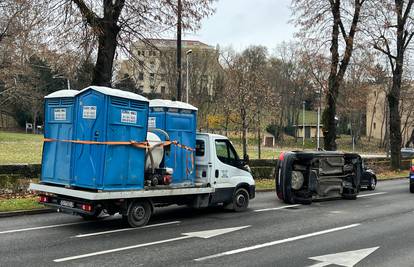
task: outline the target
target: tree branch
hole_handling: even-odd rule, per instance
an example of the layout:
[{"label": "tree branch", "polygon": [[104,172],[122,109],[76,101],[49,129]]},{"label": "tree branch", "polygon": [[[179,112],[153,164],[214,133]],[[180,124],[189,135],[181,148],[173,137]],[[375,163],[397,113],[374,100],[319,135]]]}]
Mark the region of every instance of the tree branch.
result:
[{"label": "tree branch", "polygon": [[79,9],[82,15],[86,20],[89,25],[93,28],[101,26],[100,25],[100,19],[97,14],[90,9],[83,0],[72,0],[76,5]]}]

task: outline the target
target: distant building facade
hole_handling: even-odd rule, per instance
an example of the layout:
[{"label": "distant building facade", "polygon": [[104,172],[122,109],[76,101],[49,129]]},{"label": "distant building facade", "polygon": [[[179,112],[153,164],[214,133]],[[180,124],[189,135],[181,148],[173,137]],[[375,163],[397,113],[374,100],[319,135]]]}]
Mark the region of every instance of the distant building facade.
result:
[{"label": "distant building facade", "polygon": [[[134,44],[131,48],[131,58],[126,60],[121,61],[118,73],[118,80],[124,77],[131,77],[140,91],[145,94],[155,94],[163,96],[168,96],[176,92],[177,69],[176,64],[176,40],[168,39],[151,39],[144,41],[140,41]],[[185,96],[186,82],[186,61],[187,51],[193,51],[189,54],[190,76],[190,88],[195,87],[200,88],[200,86],[211,95],[214,90],[214,73],[210,71],[212,65],[218,65],[218,52],[216,48],[196,40],[182,40],[182,95]],[[201,66],[203,64],[209,67]]]},{"label": "distant building facade", "polygon": [[[384,141],[384,139],[388,137],[389,111],[386,95],[386,85],[377,85],[372,87],[367,99],[366,134],[372,138]],[[414,88],[404,88],[401,92],[400,107],[401,124],[402,142],[403,147],[414,129]]]}]

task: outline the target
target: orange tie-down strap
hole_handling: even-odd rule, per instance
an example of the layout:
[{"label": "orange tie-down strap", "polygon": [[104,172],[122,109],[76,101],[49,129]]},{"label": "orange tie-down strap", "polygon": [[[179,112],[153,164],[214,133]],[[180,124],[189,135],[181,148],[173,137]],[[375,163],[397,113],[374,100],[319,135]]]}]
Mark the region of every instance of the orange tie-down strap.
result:
[{"label": "orange tie-down strap", "polygon": [[[141,142],[131,141],[97,141],[75,140],[65,140],[48,138],[44,138],[44,142],[58,142],[73,143],[78,144],[99,145],[130,145],[137,148],[147,149],[151,148],[151,147],[148,141]],[[195,151],[195,150],[187,146],[178,143],[178,141],[164,141],[160,146],[164,146],[174,145],[186,150],[191,151]]]}]

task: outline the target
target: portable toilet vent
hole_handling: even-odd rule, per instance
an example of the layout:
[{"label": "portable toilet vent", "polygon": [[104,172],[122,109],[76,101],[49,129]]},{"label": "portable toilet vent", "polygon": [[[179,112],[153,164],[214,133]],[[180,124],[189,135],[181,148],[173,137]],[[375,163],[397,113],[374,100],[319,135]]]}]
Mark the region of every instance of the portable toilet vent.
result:
[{"label": "portable toilet vent", "polygon": [[179,146],[171,145],[169,152],[166,152],[164,160],[164,167],[173,168],[172,185],[193,185],[195,178],[195,168],[193,160],[196,140],[197,112],[197,108],[189,104],[177,101],[155,99],[150,101],[150,111],[148,119],[149,132],[153,128],[161,129],[167,132],[171,141],[176,141],[180,144],[191,149],[192,150],[185,149]]},{"label": "portable toilet vent", "polygon": [[77,108],[76,113],[76,126],[73,139],[88,141],[92,141],[90,144],[85,143],[81,144],[75,142],[71,165],[73,165],[71,186],[103,190],[113,190],[144,189],[144,173],[145,149],[135,147],[131,145],[120,145],[116,142],[145,142],[147,133],[148,101],[145,97],[133,93],[111,88],[95,86],[90,86],[80,92],[76,97]]},{"label": "portable toilet vent", "polygon": [[[75,108],[75,95],[80,92],[76,90],[60,90],[45,96],[45,104],[44,109],[45,119],[44,134],[45,140],[73,140],[75,124],[74,126]],[[73,144],[66,142],[59,142],[51,141],[49,142],[45,142],[43,146],[41,178],[42,182],[66,185],[70,185],[71,169],[70,163],[73,148]]]}]

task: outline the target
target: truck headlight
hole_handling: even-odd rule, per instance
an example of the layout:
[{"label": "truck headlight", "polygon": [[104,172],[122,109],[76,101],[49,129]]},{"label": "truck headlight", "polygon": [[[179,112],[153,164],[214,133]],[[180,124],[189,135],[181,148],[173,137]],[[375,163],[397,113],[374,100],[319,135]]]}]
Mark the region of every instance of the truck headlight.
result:
[{"label": "truck headlight", "polygon": [[304,182],[304,177],[302,172],[298,171],[292,171],[291,180],[291,188],[295,190],[299,190],[302,186]]}]

